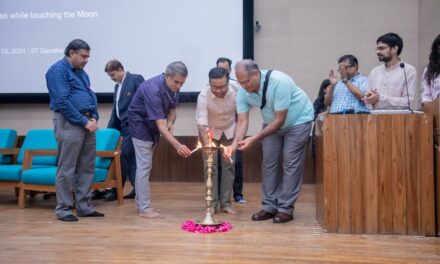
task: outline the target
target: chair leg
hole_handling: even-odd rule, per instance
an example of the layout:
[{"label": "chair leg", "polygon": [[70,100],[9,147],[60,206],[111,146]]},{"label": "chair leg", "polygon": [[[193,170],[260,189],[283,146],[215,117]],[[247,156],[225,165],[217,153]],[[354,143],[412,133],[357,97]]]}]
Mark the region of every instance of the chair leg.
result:
[{"label": "chair leg", "polygon": [[25,204],[26,194],[25,189],[22,187],[20,187],[19,190],[19,196],[18,205],[20,209],[21,209],[25,208]]},{"label": "chair leg", "polygon": [[19,197],[19,192],[20,188],[19,187],[15,187],[15,193],[16,197]]},{"label": "chair leg", "polygon": [[122,182],[118,182],[118,180],[116,184],[117,194],[118,204],[121,205],[123,204],[124,200],[123,196],[124,196],[122,184]]}]

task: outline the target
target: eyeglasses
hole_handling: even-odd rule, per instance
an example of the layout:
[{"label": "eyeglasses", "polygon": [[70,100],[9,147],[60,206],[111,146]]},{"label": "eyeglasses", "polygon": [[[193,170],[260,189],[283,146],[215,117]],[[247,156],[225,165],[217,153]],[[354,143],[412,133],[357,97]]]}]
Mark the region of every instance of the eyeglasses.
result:
[{"label": "eyeglasses", "polygon": [[[348,65],[344,68],[347,70],[347,69],[355,66],[354,64],[352,65]],[[338,71],[339,72],[342,70],[339,68]]]}]

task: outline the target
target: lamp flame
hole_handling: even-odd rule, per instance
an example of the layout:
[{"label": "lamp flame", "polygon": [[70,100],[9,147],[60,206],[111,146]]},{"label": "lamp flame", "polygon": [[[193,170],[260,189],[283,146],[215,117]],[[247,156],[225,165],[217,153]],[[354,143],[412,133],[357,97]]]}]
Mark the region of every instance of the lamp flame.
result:
[{"label": "lamp flame", "polygon": [[191,155],[198,150],[202,148],[202,145],[200,141],[198,141],[198,142],[195,149],[192,150],[190,155]]}]

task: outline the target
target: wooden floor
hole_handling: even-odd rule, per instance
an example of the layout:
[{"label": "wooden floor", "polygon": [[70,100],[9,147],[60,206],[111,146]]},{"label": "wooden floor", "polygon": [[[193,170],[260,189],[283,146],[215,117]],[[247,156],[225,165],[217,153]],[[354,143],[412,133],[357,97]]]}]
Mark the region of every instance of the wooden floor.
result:
[{"label": "wooden floor", "polygon": [[165,220],[149,220],[138,217],[135,212],[134,200],[127,200],[123,206],[118,206],[116,202],[93,201],[97,210],[105,213],[107,217],[100,219],[81,219],[76,223],[65,223],[57,220],[54,215],[55,199],[45,200],[39,195],[32,201],[27,201],[27,209],[18,209],[16,200],[11,189],[0,189],[0,263],[187,263],[339,263],[440,263],[440,238],[381,235],[349,235],[325,233],[315,221],[315,194],[314,185],[304,185],[301,197],[297,203],[294,221],[286,224],[274,224],[270,221],[260,222],[251,222],[250,215],[260,209],[260,184],[245,184],[244,192],[249,204],[234,206],[240,213],[236,216],[217,214],[217,219],[230,221],[234,227],[230,232],[218,234],[199,234],[189,233],[180,229],[180,225],[187,219],[197,219],[202,217],[204,189],[201,183],[177,183],[153,182],[152,187],[153,206],[162,210]]}]

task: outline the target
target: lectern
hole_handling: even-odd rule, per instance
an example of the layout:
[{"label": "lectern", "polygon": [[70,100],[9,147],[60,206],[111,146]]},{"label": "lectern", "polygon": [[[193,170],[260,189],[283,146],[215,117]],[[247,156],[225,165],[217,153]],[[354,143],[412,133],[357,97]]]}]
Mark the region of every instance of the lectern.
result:
[{"label": "lectern", "polygon": [[316,213],[318,222],[327,232],[350,233],[390,234],[426,235],[431,236],[435,235],[434,177],[433,132],[432,114],[365,114],[363,115],[326,115],[316,122],[317,141],[316,184]]},{"label": "lectern", "polygon": [[436,182],[435,188],[436,200],[436,208],[437,216],[436,214],[437,224],[437,231],[439,235],[440,230],[440,149],[438,145],[440,144],[439,139],[440,141],[440,107],[439,98],[431,102],[424,105],[423,112],[432,114],[433,118],[434,134],[437,140],[437,146],[435,150],[435,166],[434,166]]}]

